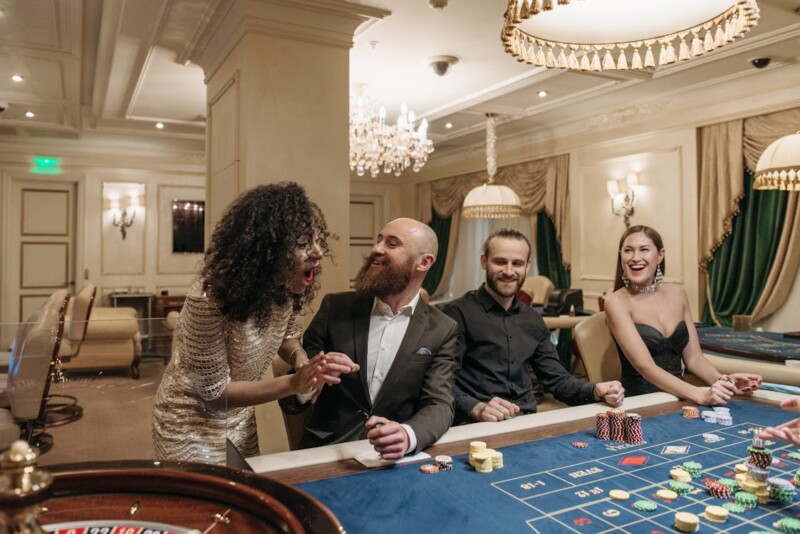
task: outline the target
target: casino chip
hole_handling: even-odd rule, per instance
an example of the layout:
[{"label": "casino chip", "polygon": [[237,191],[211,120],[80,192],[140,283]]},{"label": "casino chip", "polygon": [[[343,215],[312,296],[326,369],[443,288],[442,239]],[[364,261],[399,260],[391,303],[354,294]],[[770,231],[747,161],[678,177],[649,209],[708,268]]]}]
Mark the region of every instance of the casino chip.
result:
[{"label": "casino chip", "polygon": [[798,460],[800,460],[800,452],[794,451],[788,453],[788,457],[791,459]]},{"label": "casino chip", "polygon": [[667,489],[660,489],[656,492],[656,496],[662,499],[670,501],[677,499],[678,495],[677,493],[671,490]]},{"label": "casino chip", "polygon": [[744,506],[734,502],[727,502],[722,504],[722,507],[726,509],[732,513],[741,513],[745,511],[745,507]]},{"label": "casino chip", "polygon": [[633,507],[637,510],[647,512],[652,512],[656,510],[658,506],[655,502],[647,500],[642,499],[634,502]]},{"label": "casino chip", "polygon": [[720,506],[711,505],[706,507],[704,514],[704,516],[707,520],[718,523],[723,523],[727,521],[729,514],[729,510]]},{"label": "casino chip", "polygon": [[615,489],[609,491],[609,497],[614,500],[626,500],[630,498],[630,494],[623,490]]},{"label": "casino chip", "polygon": [[578,441],[576,441],[571,443],[571,445],[576,448],[588,448],[589,445],[588,442]]},{"label": "casino chip", "polygon": [[422,473],[429,474],[434,474],[438,473],[440,469],[439,469],[438,465],[430,464],[424,464],[420,466],[420,470]]},{"label": "casino chip", "polygon": [[682,532],[697,532],[699,529],[699,519],[697,515],[686,512],[677,512],[675,515],[675,521],[674,525],[676,529]]},{"label": "casino chip", "polygon": [[800,519],[789,517],[784,517],[774,525],[782,532],[789,534],[796,534],[800,533]]}]

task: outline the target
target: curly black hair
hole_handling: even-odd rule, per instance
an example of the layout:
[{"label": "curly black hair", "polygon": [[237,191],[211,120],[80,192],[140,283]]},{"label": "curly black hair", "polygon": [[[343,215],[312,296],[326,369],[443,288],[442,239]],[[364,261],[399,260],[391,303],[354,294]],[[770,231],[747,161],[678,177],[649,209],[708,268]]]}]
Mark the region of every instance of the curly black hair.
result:
[{"label": "curly black hair", "polygon": [[299,311],[312,300],[319,289],[317,278],[301,295],[293,295],[291,285],[297,262],[295,253],[300,237],[308,237],[310,244],[315,234],[324,257],[331,255],[327,240],[330,235],[323,215],[319,207],[309,199],[304,189],[294,182],[281,182],[256,187],[245,192],[230,205],[214,229],[201,273],[204,289],[216,302],[222,315],[227,319],[242,322],[252,319],[260,327],[267,326],[274,306],[283,306],[292,298],[295,311]]}]

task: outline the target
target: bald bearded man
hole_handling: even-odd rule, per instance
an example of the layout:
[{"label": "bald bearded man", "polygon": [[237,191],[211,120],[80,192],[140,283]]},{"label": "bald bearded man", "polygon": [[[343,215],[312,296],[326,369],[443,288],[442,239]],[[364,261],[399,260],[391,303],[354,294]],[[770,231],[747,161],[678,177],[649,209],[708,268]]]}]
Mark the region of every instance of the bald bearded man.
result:
[{"label": "bald bearded man", "polygon": [[[447,431],[453,420],[453,381],[457,363],[463,351],[455,321],[421,300],[419,292],[426,274],[435,261],[438,243],[435,233],[426,225],[413,219],[401,218],[390,222],[383,228],[355,279],[355,292],[327,294],[304,336],[304,348],[311,356],[323,352],[329,361],[358,366],[358,372],[341,375],[339,384],[323,388],[305,427],[300,446],[306,448],[367,438],[384,459],[398,459],[409,453],[418,452],[432,444]],[[297,413],[295,407],[285,400],[282,404],[286,412]]]}]

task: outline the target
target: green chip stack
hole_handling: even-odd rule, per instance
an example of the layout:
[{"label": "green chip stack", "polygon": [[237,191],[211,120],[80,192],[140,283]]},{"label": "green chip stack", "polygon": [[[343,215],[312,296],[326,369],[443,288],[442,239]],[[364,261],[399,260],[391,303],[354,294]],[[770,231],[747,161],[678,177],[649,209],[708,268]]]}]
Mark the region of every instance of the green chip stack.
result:
[{"label": "green chip stack", "polygon": [[648,500],[637,500],[633,505],[635,509],[640,511],[651,512],[655,511],[658,507],[656,503]]},{"label": "green chip stack", "polygon": [[732,513],[741,513],[745,511],[745,507],[740,504],[733,502],[727,502],[722,504],[722,507],[726,509]]},{"label": "green chip stack", "polygon": [[732,490],[733,491],[737,490],[738,485],[736,481],[730,478],[721,478],[718,480],[718,484],[719,483],[726,486]]},{"label": "green chip stack", "polygon": [[748,509],[757,507],[757,497],[750,493],[741,491],[736,493],[734,497],[736,503],[741,505]]},{"label": "green chip stack", "polygon": [[686,495],[691,491],[692,487],[689,483],[678,481],[673,480],[669,482],[669,489],[673,491],[679,495]]},{"label": "green chip stack", "polygon": [[789,534],[800,534],[800,519],[785,517],[778,521],[776,525],[779,530],[784,533]]},{"label": "green chip stack", "polygon": [[702,470],[702,466],[700,463],[692,461],[687,461],[682,464],[683,469],[690,474],[691,478],[698,478],[700,475]]}]

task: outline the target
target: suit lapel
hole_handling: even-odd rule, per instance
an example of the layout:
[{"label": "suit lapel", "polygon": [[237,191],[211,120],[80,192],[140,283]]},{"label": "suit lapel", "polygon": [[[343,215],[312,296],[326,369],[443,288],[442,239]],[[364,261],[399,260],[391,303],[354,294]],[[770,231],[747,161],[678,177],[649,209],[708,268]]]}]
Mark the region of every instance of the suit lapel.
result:
[{"label": "suit lapel", "polygon": [[369,393],[367,371],[368,343],[371,311],[374,302],[372,297],[359,296],[356,300],[353,307],[353,333],[354,353],[353,355],[354,361],[361,367],[358,373],[364,397],[369,404]]},{"label": "suit lapel", "polygon": [[428,312],[427,305],[420,300],[415,311],[412,316],[404,337],[400,345],[382,386],[376,397],[374,405],[378,405],[380,401],[392,388],[391,384],[403,373],[404,359],[417,345],[428,325]]}]

